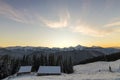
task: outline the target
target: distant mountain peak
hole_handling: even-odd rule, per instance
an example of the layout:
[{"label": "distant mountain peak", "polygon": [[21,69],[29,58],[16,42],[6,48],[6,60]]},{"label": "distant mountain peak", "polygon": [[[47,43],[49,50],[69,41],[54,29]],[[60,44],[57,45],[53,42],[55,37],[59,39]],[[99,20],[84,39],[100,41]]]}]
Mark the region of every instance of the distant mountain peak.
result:
[{"label": "distant mountain peak", "polygon": [[92,46],[92,48],[102,48],[104,47],[98,46]]}]

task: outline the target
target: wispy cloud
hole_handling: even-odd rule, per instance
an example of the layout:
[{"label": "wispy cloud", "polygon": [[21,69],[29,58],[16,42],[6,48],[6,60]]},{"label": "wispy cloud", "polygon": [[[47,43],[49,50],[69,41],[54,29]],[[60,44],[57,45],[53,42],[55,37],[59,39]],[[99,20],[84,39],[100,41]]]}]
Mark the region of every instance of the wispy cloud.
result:
[{"label": "wispy cloud", "polygon": [[114,22],[104,25],[107,27],[111,27],[120,26],[120,21],[116,21],[118,22]]},{"label": "wispy cloud", "polygon": [[20,11],[16,9],[10,5],[1,0],[0,3],[0,15],[4,16],[5,17],[13,20],[18,22],[25,23],[32,23],[33,22],[32,18],[31,20],[29,15],[28,17],[28,13],[24,11]]},{"label": "wispy cloud", "polygon": [[85,34],[91,36],[103,36],[116,32],[120,32],[120,27],[114,27],[116,26],[120,26],[120,21],[118,21],[110,23],[104,25],[99,27],[100,26],[92,26],[84,22],[80,21],[78,23],[74,24],[75,23],[71,24],[74,26],[72,27],[70,27],[70,23],[71,25],[70,21],[71,17],[69,11],[66,9],[60,12],[60,15],[58,15],[58,20],[50,20],[46,18],[41,16],[42,15],[36,15],[40,13],[35,12],[37,13],[32,14],[28,12],[23,10],[24,11],[21,11],[17,9],[16,9],[10,5],[4,2],[2,1],[4,0],[1,0],[0,3],[0,15],[1,15],[12,20],[22,23],[28,23],[26,24],[37,23],[41,23],[45,25],[46,27],[53,28],[64,28],[66,27],[71,30],[71,31],[80,33]]},{"label": "wispy cloud", "polygon": [[115,32],[119,32],[120,30],[120,28],[111,27],[113,28],[109,27],[101,26],[102,27],[97,27],[91,26],[83,22],[80,22],[78,23],[73,27],[70,29],[73,30],[75,32],[77,32],[91,36],[101,37]]},{"label": "wispy cloud", "polygon": [[54,28],[60,28],[67,27],[69,23],[70,15],[68,11],[66,9],[65,11],[61,13],[58,17],[58,21],[50,20],[46,19],[42,17],[40,17],[41,23],[42,21],[44,25],[45,24],[47,27]]},{"label": "wispy cloud", "polygon": [[16,9],[12,6],[8,4],[3,1],[0,1],[0,15],[4,16],[5,17],[18,22],[23,23],[31,24],[32,22],[32,24],[35,23],[40,23],[40,22],[46,26],[52,28],[60,28],[67,27],[68,26],[69,18],[70,20],[70,15],[67,9],[63,11],[60,12],[60,15],[58,15],[58,21],[50,20],[44,18],[40,15],[37,15],[40,13],[36,13],[38,12],[31,14],[33,13],[28,12],[28,10],[26,11],[22,10],[24,11],[21,11],[17,9]]}]

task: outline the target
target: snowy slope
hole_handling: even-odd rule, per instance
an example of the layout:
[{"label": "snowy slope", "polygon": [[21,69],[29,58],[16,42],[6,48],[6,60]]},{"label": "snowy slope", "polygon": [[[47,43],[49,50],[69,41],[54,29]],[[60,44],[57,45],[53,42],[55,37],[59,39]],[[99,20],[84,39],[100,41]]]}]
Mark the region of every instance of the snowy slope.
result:
[{"label": "snowy slope", "polygon": [[[79,65],[75,66],[74,67],[75,72],[72,74],[64,74],[56,76],[57,75],[53,76],[54,75],[50,76],[36,76],[32,74],[30,75],[25,75],[14,77],[12,77],[8,79],[9,78],[3,79],[6,80],[120,80],[120,60],[116,60],[118,61],[110,62],[96,62],[88,64],[83,65]],[[109,66],[111,66],[112,72],[109,71]]]}]

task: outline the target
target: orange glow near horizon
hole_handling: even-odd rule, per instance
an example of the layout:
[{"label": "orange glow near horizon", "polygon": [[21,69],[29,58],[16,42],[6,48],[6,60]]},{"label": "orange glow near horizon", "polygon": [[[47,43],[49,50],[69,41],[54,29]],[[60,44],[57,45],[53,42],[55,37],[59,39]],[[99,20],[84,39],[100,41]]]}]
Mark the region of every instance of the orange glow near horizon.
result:
[{"label": "orange glow near horizon", "polygon": [[91,46],[112,47],[120,47],[120,0],[69,0],[71,1],[65,0],[35,0],[37,1],[31,0],[0,0],[0,46],[2,47],[15,46],[33,46],[38,47],[36,46],[47,47],[61,47],[59,48],[81,45],[90,47]]},{"label": "orange glow near horizon", "polygon": [[[74,47],[78,45],[81,45],[81,46],[91,47],[91,46],[99,46],[104,48],[107,48],[107,47],[120,47],[120,45],[119,45],[120,43],[98,44],[98,43],[92,44],[90,45],[90,44],[73,44],[74,45],[62,43],[62,44],[59,43],[59,44],[57,44],[57,46],[55,46],[55,44],[54,45],[52,44],[51,45],[45,45],[45,44],[36,44],[36,43],[20,43],[20,44],[17,43],[6,43],[4,44],[4,43],[3,44],[0,44],[0,47],[13,47],[13,46],[21,46],[21,47],[32,46],[32,47],[49,47],[49,48],[52,48],[52,47],[58,47],[58,48],[71,47],[71,46]],[[21,44],[21,45],[20,45]]]}]

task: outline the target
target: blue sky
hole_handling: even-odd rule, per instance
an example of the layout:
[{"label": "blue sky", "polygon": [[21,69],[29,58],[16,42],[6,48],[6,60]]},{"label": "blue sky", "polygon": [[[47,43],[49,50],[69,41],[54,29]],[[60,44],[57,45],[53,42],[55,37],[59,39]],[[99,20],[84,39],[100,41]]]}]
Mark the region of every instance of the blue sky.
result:
[{"label": "blue sky", "polygon": [[120,31],[120,9],[119,11],[120,5],[120,0],[0,0],[0,46],[4,47],[9,46],[36,46],[57,47],[63,47],[74,46],[79,44],[87,46],[91,46],[93,45],[106,47],[119,46],[120,44],[120,37],[119,39]]}]

